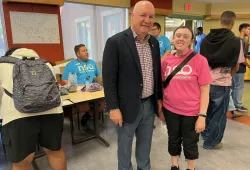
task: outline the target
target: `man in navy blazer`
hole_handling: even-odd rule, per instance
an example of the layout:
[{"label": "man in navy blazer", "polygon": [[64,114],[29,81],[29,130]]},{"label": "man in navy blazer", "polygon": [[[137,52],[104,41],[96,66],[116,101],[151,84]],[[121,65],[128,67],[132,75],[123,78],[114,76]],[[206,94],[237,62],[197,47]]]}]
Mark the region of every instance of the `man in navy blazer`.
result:
[{"label": "man in navy blazer", "polygon": [[103,81],[105,96],[107,107],[110,112],[110,119],[117,125],[118,143],[118,170],[132,170],[131,157],[133,136],[136,135],[136,157],[138,170],[150,170],[150,158],[149,158],[151,146],[154,121],[154,113],[158,114],[161,110],[162,104],[161,102],[162,98],[161,64],[160,57],[159,43],[153,36],[149,35],[149,32],[153,26],[155,11],[153,4],[149,1],[139,1],[134,7],[133,11],[131,14],[131,27],[124,31],[113,36],[107,40],[103,56]]}]

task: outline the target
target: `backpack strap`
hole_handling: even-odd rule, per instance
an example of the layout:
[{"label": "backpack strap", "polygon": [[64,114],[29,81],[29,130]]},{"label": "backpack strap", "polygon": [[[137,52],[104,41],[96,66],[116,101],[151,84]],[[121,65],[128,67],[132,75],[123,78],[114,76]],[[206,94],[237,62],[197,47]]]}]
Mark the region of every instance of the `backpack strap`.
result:
[{"label": "backpack strap", "polygon": [[0,57],[0,63],[5,63],[14,64],[18,61],[21,60],[15,57],[9,56],[3,56],[5,57]]},{"label": "backpack strap", "polygon": [[4,92],[10,97],[12,98],[12,94],[7,90],[4,88]]},{"label": "backpack strap", "polygon": [[37,59],[46,64],[47,62],[48,64],[48,61],[42,58]]}]

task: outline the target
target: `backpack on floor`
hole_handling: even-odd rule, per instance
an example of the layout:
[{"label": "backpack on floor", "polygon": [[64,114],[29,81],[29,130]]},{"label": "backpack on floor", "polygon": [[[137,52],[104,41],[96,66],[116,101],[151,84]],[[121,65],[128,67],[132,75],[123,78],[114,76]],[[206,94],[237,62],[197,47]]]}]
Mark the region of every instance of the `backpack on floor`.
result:
[{"label": "backpack on floor", "polygon": [[59,106],[61,104],[61,100],[60,96],[59,87],[51,70],[48,65],[45,64],[49,61],[42,59],[35,59],[35,57],[28,58],[24,56],[22,60],[11,56],[6,57],[0,57],[0,63],[5,63],[14,64],[13,71],[13,94],[12,94],[4,88],[5,93],[9,96],[14,99],[14,105],[17,110],[22,113],[37,113],[46,111]]}]

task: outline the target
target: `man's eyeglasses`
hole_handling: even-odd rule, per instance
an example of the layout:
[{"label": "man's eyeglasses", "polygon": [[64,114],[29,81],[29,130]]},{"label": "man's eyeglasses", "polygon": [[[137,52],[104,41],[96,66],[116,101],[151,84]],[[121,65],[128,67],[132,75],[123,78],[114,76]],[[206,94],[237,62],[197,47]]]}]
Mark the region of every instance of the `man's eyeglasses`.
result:
[{"label": "man's eyeglasses", "polygon": [[159,29],[158,28],[155,28],[151,29],[151,31],[155,31]]}]

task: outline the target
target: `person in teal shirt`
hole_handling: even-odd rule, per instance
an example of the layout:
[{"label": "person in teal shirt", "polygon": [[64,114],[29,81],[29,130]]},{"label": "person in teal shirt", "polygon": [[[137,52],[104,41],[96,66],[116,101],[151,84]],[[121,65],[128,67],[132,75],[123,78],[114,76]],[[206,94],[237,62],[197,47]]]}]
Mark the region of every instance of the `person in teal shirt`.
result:
[{"label": "person in teal shirt", "polygon": [[69,73],[76,74],[77,76],[77,83],[83,85],[85,85],[88,81],[88,83],[92,83],[94,78],[100,76],[101,74],[94,60],[88,59],[88,53],[86,47],[81,47],[80,50],[80,54],[78,58],[76,59],[67,64],[64,70],[64,72],[62,76],[62,80],[67,81],[68,79]]},{"label": "person in teal shirt", "polygon": [[160,49],[160,54],[162,58],[161,58],[162,60],[171,53],[171,45],[170,41],[167,37],[163,36],[160,36],[161,29],[161,25],[158,23],[156,22],[155,21],[151,30],[151,34],[159,41]]},{"label": "person in teal shirt", "polygon": [[[102,76],[101,75],[101,73],[96,64],[93,60],[89,59],[89,56],[88,51],[84,44],[80,44],[75,46],[74,50],[77,57],[78,58],[68,63],[65,68],[62,76],[62,80],[66,83],[68,83],[68,79],[69,73],[76,74],[77,76],[77,84],[80,85],[85,85],[88,83],[92,83],[94,79],[94,78]],[[83,102],[79,104],[78,103],[78,107],[79,113],[85,113],[82,117],[81,122],[82,126],[86,126],[87,122],[92,115],[93,117],[93,110],[91,106],[92,104],[89,102]],[[104,100],[101,99],[95,102],[97,102],[97,110],[95,111],[99,112],[103,111],[105,107]]]}]

